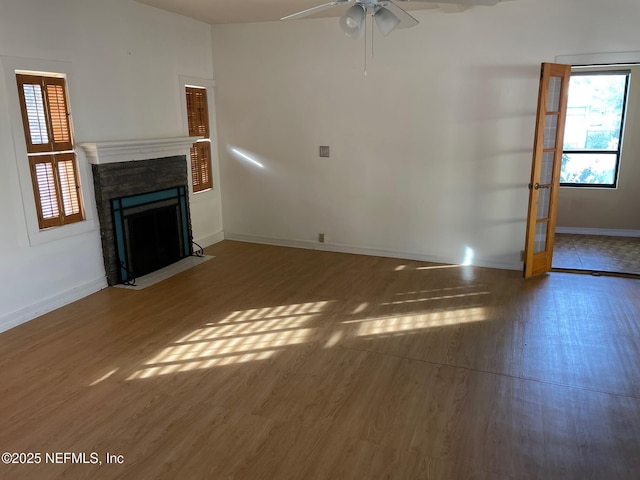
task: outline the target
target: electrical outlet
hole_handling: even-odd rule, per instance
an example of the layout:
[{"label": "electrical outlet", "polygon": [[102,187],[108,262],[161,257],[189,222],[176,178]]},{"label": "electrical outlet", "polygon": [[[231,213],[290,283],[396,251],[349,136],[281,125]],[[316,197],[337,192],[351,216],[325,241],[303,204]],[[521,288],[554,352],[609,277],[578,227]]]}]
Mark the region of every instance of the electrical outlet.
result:
[{"label": "electrical outlet", "polygon": [[330,147],[328,146],[320,146],[319,149],[319,156],[322,157],[330,157]]},{"label": "electrical outlet", "polygon": [[325,234],[323,233],[319,233],[318,236],[318,242],[320,243],[324,243],[325,241]]}]

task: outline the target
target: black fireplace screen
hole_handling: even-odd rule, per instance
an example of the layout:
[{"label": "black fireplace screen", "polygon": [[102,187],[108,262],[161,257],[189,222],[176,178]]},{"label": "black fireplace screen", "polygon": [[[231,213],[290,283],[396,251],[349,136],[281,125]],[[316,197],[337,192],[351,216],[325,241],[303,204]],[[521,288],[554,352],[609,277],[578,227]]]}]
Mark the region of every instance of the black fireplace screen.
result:
[{"label": "black fireplace screen", "polygon": [[120,270],[120,280],[124,283],[130,283],[138,277],[157,270],[192,254],[192,245],[189,236],[186,189],[183,185],[163,190],[119,198],[111,200],[114,224],[116,248]]}]

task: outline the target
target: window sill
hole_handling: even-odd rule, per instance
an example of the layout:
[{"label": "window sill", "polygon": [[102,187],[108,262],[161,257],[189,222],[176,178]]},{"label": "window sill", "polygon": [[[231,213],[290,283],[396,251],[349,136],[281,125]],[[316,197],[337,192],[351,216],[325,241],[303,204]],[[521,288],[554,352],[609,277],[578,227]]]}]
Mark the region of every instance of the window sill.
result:
[{"label": "window sill", "polygon": [[560,188],[563,189],[589,190],[599,190],[614,191],[618,189],[617,185],[610,186],[608,185],[592,185],[586,184],[582,185],[564,184],[566,185],[560,184]]},{"label": "window sill", "polygon": [[214,191],[214,187],[210,187],[212,188],[203,189],[203,190],[193,191],[191,192],[194,196],[195,195],[201,194]]},{"label": "window sill", "polygon": [[70,237],[87,233],[96,230],[96,222],[92,219],[85,219],[85,220],[67,225],[29,232],[29,241],[31,246],[35,246],[64,239]]}]

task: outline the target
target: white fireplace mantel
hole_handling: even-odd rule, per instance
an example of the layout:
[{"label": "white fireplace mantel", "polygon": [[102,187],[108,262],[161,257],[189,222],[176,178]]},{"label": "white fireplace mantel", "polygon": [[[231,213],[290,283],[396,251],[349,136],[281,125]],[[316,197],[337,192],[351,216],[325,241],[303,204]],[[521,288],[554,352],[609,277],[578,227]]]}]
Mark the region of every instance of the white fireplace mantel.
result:
[{"label": "white fireplace mantel", "polygon": [[79,145],[85,152],[88,162],[92,164],[103,164],[159,158],[181,155],[188,155],[190,146],[195,142],[203,137],[194,137],[178,137],[136,140],[111,141],[95,142],[87,142],[79,143]]}]

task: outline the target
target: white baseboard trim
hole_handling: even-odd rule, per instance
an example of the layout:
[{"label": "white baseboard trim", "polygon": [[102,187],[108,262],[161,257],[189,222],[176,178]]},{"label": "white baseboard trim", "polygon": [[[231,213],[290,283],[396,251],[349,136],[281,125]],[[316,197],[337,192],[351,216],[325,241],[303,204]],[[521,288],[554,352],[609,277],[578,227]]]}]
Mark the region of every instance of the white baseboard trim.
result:
[{"label": "white baseboard trim", "polygon": [[1,333],[49,312],[92,294],[108,286],[106,277],[101,277],[93,280],[37,302],[14,312],[0,316],[0,333]]},{"label": "white baseboard trim", "polygon": [[264,244],[269,245],[308,249],[317,249],[318,242],[299,240],[294,240],[272,237],[261,236],[249,234],[233,233],[225,233],[225,239],[230,240],[243,241],[241,242]]},{"label": "white baseboard trim", "polygon": [[571,227],[562,227],[556,226],[555,233],[591,235],[611,236],[628,237],[640,237],[640,230],[628,229],[613,229],[593,228]]},{"label": "white baseboard trim", "polygon": [[219,242],[225,239],[224,231],[219,231],[219,232],[209,235],[195,239],[193,240],[203,248],[210,246]]},{"label": "white baseboard trim", "polygon": [[[394,258],[444,264],[459,265],[459,259],[448,257],[382,249],[349,245],[330,243],[321,243],[304,240],[295,240],[236,233],[225,233],[225,239],[254,243],[332,252],[364,255]],[[483,259],[474,259],[472,266],[509,270],[522,270],[522,262],[513,263],[503,262],[499,262]]]}]

